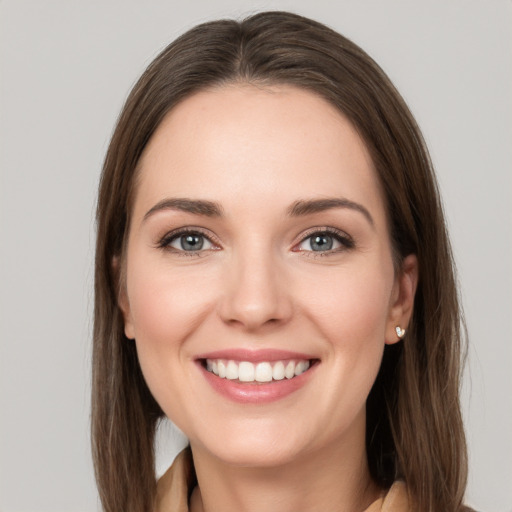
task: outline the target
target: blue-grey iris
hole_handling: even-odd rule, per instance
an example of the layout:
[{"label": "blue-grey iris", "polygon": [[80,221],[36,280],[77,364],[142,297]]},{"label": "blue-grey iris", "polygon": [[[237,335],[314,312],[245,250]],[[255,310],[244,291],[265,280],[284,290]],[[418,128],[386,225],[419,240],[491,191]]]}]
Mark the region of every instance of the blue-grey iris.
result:
[{"label": "blue-grey iris", "polygon": [[313,236],[312,235],[310,244],[313,251],[324,251],[331,250],[333,246],[333,237],[325,234]]},{"label": "blue-grey iris", "polygon": [[182,235],[180,240],[183,250],[188,251],[194,251],[202,249],[204,243],[204,239],[201,235],[189,234],[185,234],[187,235]]}]

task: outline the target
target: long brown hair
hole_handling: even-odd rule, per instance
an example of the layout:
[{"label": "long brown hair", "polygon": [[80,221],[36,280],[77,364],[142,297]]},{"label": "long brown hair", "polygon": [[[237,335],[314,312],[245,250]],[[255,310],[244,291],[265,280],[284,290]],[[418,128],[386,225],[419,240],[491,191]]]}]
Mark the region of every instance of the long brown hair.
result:
[{"label": "long brown hair", "polygon": [[434,173],[421,133],[403,99],[377,64],[358,46],[326,26],[298,15],[282,12],[264,12],[241,21],[225,20],[200,24],[177,39],[152,62],[132,90],[121,113],[106,156],[98,194],[92,405],[92,442],[97,484],[105,512],[149,512],[153,506],[156,487],[154,468],[154,438],[157,421],[163,414],[146,386],[133,343],[124,337],[123,318],[118,306],[119,268],[113,262],[122,260],[129,223],[138,159],[159,123],[177,103],[201,89],[236,82],[264,85],[287,84],[310,90],[333,104],[354,124],[368,148],[385,194],[397,272],[404,257],[412,252],[418,256],[420,275],[412,319],[403,342],[386,347],[381,369],[367,401],[367,455],[372,478],[382,486],[389,486],[396,478],[404,478],[418,512],[455,512],[461,509],[467,474],[466,449],[459,402],[462,344],[461,319],[453,261]]}]

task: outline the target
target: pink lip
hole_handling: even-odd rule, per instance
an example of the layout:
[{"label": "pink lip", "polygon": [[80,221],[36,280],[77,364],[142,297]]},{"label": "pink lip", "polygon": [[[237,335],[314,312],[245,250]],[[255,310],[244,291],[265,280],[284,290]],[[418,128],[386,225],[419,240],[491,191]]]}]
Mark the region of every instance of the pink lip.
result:
[{"label": "pink lip", "polygon": [[255,351],[240,349],[234,349],[211,352],[203,354],[196,358],[197,365],[206,380],[216,392],[235,402],[249,404],[264,404],[279,400],[293,393],[303,387],[309,380],[315,371],[318,364],[314,363],[307,371],[296,377],[267,383],[242,383],[238,381],[221,378],[206,370],[202,362],[206,359],[220,359],[253,362],[287,360],[293,359],[300,360],[309,360],[314,359],[310,355],[287,351],[269,349]]},{"label": "pink lip", "polygon": [[272,349],[249,350],[247,349],[229,349],[227,350],[222,350],[201,354],[195,357],[196,360],[213,359],[222,359],[238,361],[246,361],[256,363],[266,361],[270,362],[274,361],[295,359],[300,360],[308,360],[315,359],[315,357],[307,354],[289,351]]}]

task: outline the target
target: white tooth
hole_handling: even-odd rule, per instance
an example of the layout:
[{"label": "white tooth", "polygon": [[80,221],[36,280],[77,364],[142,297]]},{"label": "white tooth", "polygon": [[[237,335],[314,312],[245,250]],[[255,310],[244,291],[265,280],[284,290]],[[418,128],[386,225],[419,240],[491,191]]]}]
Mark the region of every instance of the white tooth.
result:
[{"label": "white tooth", "polygon": [[240,362],[238,366],[238,371],[239,377],[238,377],[241,382],[253,382],[255,375],[255,368],[253,363],[247,362]]},{"label": "white tooth", "polygon": [[273,366],[272,371],[272,376],[274,380],[280,380],[284,379],[285,375],[285,368],[283,362],[279,361]]},{"label": "white tooth", "polygon": [[226,378],[230,380],[233,380],[238,379],[239,375],[238,365],[234,362],[235,361],[230,360],[227,365],[226,370]]},{"label": "white tooth", "polygon": [[268,382],[272,381],[272,368],[269,362],[262,362],[257,364],[255,371],[255,380],[258,382]]},{"label": "white tooth", "polygon": [[294,361],[290,361],[287,365],[285,369],[285,377],[288,379],[290,379],[294,377],[295,373],[295,365]]},{"label": "white tooth", "polygon": [[211,372],[213,367],[213,363],[211,359],[207,359],[206,362],[206,367],[207,371]]},{"label": "white tooth", "polygon": [[299,361],[296,366],[295,369],[295,375],[297,376],[303,373],[306,369],[306,362],[304,361]]},{"label": "white tooth", "polygon": [[225,378],[226,376],[226,366],[224,362],[220,360],[218,362],[218,376],[221,378]]},{"label": "white tooth", "polygon": [[212,371],[215,375],[219,375],[218,366],[218,365],[216,361],[212,361]]}]

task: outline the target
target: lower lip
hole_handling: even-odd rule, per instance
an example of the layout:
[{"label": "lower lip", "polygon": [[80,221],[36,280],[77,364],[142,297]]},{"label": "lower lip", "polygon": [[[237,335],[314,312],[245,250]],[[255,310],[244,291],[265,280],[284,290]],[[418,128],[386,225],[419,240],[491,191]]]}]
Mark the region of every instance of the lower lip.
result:
[{"label": "lower lip", "polygon": [[202,364],[198,361],[198,365],[208,383],[220,394],[235,402],[259,404],[268,403],[279,400],[293,393],[303,387],[307,382],[319,364],[314,364],[306,371],[300,375],[292,378],[266,383],[243,383],[225,378],[221,378],[206,370]]}]

